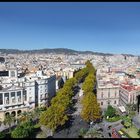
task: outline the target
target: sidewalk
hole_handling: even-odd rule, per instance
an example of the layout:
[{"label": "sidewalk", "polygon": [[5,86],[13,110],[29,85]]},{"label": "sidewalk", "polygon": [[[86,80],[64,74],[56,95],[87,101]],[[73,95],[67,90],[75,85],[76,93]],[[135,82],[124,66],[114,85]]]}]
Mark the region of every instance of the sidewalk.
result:
[{"label": "sidewalk", "polygon": [[[9,125],[5,125],[2,123],[0,127],[0,132],[1,132],[9,128]],[[11,126],[12,127],[17,125],[13,123]]]}]

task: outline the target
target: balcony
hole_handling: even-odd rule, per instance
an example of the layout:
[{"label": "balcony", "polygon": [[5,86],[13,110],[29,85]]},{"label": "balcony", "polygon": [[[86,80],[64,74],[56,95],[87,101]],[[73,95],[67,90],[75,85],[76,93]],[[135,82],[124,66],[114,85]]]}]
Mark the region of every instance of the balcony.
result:
[{"label": "balcony", "polygon": [[40,100],[44,100],[48,99],[48,94],[43,94],[40,96]]}]

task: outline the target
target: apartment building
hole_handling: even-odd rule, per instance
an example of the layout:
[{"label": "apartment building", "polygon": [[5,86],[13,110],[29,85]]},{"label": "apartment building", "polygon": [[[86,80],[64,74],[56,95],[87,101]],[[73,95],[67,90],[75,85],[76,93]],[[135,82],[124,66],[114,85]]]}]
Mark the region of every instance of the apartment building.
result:
[{"label": "apartment building", "polygon": [[120,105],[125,106],[128,104],[136,104],[137,102],[137,96],[140,95],[140,87],[128,84],[121,84],[120,87],[120,93],[119,97],[120,95],[119,101]]},{"label": "apartment building", "polygon": [[[97,97],[98,101],[100,104],[101,108],[107,108],[108,105],[116,106],[117,107],[122,106],[126,107],[127,104],[137,104],[138,101],[137,96],[140,95],[140,81],[139,77],[135,77],[128,74],[122,70],[118,68],[112,71],[112,70],[105,68],[101,68],[103,69],[98,69],[96,74],[97,80]],[[136,69],[137,68],[133,68],[134,73]],[[130,69],[130,67],[127,68],[129,69]],[[132,65],[131,67],[132,70]],[[127,69],[125,70],[128,71]]]}]

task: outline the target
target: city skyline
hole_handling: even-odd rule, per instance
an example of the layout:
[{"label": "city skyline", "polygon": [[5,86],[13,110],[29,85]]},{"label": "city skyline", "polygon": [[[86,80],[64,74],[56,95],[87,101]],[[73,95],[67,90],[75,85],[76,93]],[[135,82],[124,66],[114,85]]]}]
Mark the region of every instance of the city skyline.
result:
[{"label": "city skyline", "polygon": [[0,37],[0,48],[7,49],[12,49],[29,50],[49,48],[66,48],[75,50],[80,51],[89,51],[107,53],[120,54],[124,53],[129,54],[139,55],[140,53],[139,47],[140,41],[140,26],[139,28],[140,20],[139,16],[140,10],[140,3],[126,2],[58,2],[21,2],[0,2],[0,28],[1,32]]}]

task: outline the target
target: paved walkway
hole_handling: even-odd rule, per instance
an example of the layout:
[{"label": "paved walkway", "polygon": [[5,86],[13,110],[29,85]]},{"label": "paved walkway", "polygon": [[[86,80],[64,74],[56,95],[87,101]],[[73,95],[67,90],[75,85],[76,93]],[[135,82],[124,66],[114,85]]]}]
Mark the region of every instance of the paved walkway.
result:
[{"label": "paved walkway", "polygon": [[81,128],[88,129],[89,129],[89,125],[80,118],[80,116],[73,116],[73,120],[71,125],[68,125],[68,127],[59,131],[60,132],[56,132],[53,136],[53,138],[78,138],[79,132]]},{"label": "paved walkway", "polygon": [[[0,132],[1,132],[9,128],[9,125],[5,125],[2,123],[0,127]],[[16,124],[14,123],[12,123],[11,127],[16,126]]]},{"label": "paved walkway", "polygon": [[132,120],[133,120],[133,124],[138,128],[140,128],[140,115],[135,115],[137,116],[134,116]]},{"label": "paved walkway", "polygon": [[83,92],[81,88],[80,91],[79,90],[78,94],[76,94],[74,98],[74,99],[78,100],[77,101],[75,105],[76,111],[71,115],[80,115],[82,108],[82,107],[81,103],[80,103],[83,96],[79,96],[79,92],[80,94],[81,93]]},{"label": "paved walkway", "polygon": [[[63,129],[58,132],[54,133],[53,139],[54,138],[78,138],[79,132],[81,128],[88,129],[89,129],[89,124],[88,124],[81,119],[80,114],[82,107],[80,103],[80,101],[82,98],[82,96],[79,97],[79,92],[82,92],[82,90],[80,89],[81,90],[77,92],[73,98],[73,99],[77,101],[75,105],[73,106],[77,109],[76,110],[75,112],[71,114],[72,119],[69,120],[71,121],[67,124],[66,128]],[[78,86],[81,88],[81,86],[81,85]]]}]

